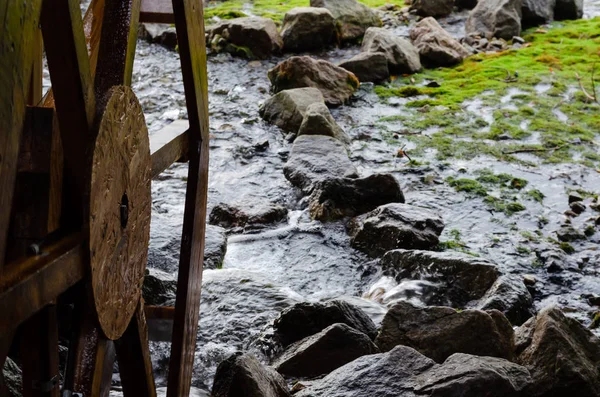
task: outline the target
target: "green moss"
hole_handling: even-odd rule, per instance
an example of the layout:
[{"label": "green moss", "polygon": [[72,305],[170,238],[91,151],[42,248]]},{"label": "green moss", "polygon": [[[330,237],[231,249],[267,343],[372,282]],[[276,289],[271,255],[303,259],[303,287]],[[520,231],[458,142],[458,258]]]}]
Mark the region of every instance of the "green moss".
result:
[{"label": "green moss", "polygon": [[540,191],[536,189],[533,189],[526,192],[525,193],[527,196],[540,203],[543,203],[543,199],[545,198],[545,195]]},{"label": "green moss", "polygon": [[521,255],[529,255],[531,252],[531,250],[527,247],[520,245],[516,247],[516,252]]},{"label": "green moss", "polygon": [[509,215],[512,215],[513,213],[520,212],[526,210],[526,207],[520,203],[516,202],[512,202],[512,203],[507,204],[505,212]]},{"label": "green moss", "polygon": [[485,188],[478,181],[471,179],[466,178],[462,178],[456,179],[452,177],[448,177],[446,180],[450,186],[451,186],[457,191],[470,193],[481,196],[486,196],[487,192]]},{"label": "green moss", "polygon": [[482,170],[478,171],[479,175],[477,178],[477,181],[490,184],[519,190],[527,186],[528,182],[526,179],[518,178],[506,173],[502,173],[496,174],[491,170],[487,169]]},{"label": "green moss", "polygon": [[403,98],[416,96],[422,94],[423,92],[422,90],[414,86],[404,86],[391,88],[387,88],[382,86],[376,86],[375,91],[379,96],[383,98],[396,97],[403,97]]},{"label": "green moss", "polygon": [[584,230],[584,234],[589,237],[594,235],[596,232],[596,230],[594,226],[588,225]]},{"label": "green moss", "polygon": [[573,254],[575,251],[574,247],[570,244],[566,242],[561,242],[560,241],[559,246],[565,253],[569,254]]}]

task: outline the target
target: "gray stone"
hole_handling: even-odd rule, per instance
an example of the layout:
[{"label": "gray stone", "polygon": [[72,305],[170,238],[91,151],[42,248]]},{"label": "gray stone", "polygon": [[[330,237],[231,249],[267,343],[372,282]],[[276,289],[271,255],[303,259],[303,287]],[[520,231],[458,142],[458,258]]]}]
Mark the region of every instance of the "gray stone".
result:
[{"label": "gray stone", "polygon": [[[11,358],[7,357],[4,363],[4,366],[2,370],[2,374],[4,378],[4,385],[8,394],[6,397],[22,397],[22,371],[19,367]],[[4,391],[3,390],[2,381],[0,378],[0,392]]]},{"label": "gray stone", "polygon": [[411,4],[410,8],[416,11],[418,15],[429,17],[441,17],[449,15],[452,12],[454,4],[454,0],[414,0]]},{"label": "gray stone", "polygon": [[348,227],[352,246],[374,257],[382,256],[385,252],[399,248],[410,249],[431,249],[437,246],[439,242],[439,236],[444,228],[444,224],[440,216],[427,209],[401,203],[393,203],[381,206],[370,212],[352,219]]},{"label": "gray stone", "polygon": [[282,206],[270,203],[260,203],[236,205],[229,205],[224,203],[220,203],[213,208],[209,216],[209,221],[211,225],[217,225],[225,228],[242,227],[257,225],[262,225],[278,223],[287,219],[288,209]]},{"label": "gray stone", "polygon": [[286,132],[297,133],[303,121],[306,110],[309,105],[317,103],[324,103],[324,98],[319,89],[310,87],[308,88],[300,88],[281,91],[267,100],[259,110],[261,117],[267,121],[276,125]]},{"label": "gray stone", "polygon": [[533,298],[524,283],[522,277],[515,275],[506,275],[498,278],[483,298],[479,301],[475,307],[482,310],[486,310],[495,309],[503,313],[513,325],[521,325],[535,314],[535,310],[533,304]]},{"label": "gray stone", "polygon": [[313,103],[307,107],[302,123],[298,131],[298,135],[321,135],[330,136],[346,144],[350,142],[350,138],[346,134],[333,118],[327,106],[323,103]]},{"label": "gray stone", "polygon": [[318,135],[302,135],[295,139],[288,161],[284,167],[284,175],[293,185],[299,188],[306,194],[310,194],[314,188],[315,183],[326,179],[344,177],[357,177],[357,171],[348,157],[346,149],[341,142],[331,137]]},{"label": "gray stone", "polygon": [[306,56],[293,56],[280,63],[268,72],[268,77],[272,85],[274,92],[278,92],[292,88],[313,87],[318,88],[322,93],[326,103],[330,106],[339,106],[347,102],[352,95],[359,87],[359,80],[350,72],[325,60],[319,60]]},{"label": "gray stone", "polygon": [[522,0],[522,25],[525,27],[536,26],[547,23],[553,20],[554,9],[556,4],[556,0]]},{"label": "gray stone", "polygon": [[421,62],[426,65],[437,66],[450,66],[462,62],[464,58],[468,57],[470,54],[468,50],[441,27],[434,18],[428,17],[418,22],[410,32],[411,39],[419,52],[421,58]]},{"label": "gray stone", "polygon": [[514,36],[519,36],[521,32],[521,0],[479,0],[478,4],[470,13],[465,26],[465,30],[467,34],[479,34],[490,39],[493,37],[509,40]]},{"label": "gray stone", "polygon": [[310,7],[302,7],[292,9],[285,14],[281,30],[281,34],[283,41],[283,50],[292,52],[316,50],[322,49],[335,43],[336,39],[336,25],[335,20],[330,11],[324,8]]},{"label": "gray stone", "polygon": [[291,345],[277,358],[273,364],[277,371],[288,376],[303,377],[314,377],[326,374],[362,356],[377,353],[377,348],[368,336],[345,324],[340,323],[329,326],[319,333],[308,337]]},{"label": "gray stone", "polygon": [[387,58],[390,73],[407,74],[417,73],[422,68],[418,51],[409,41],[400,37],[396,36],[391,32],[382,28],[370,28],[366,30],[361,49],[362,52],[380,52],[385,54]]},{"label": "gray stone", "polygon": [[355,0],[310,0],[310,7],[322,7],[328,9],[334,17],[339,30],[341,41],[355,41],[363,37],[367,28],[374,26],[377,27],[382,25],[381,21],[375,12],[365,5]]},{"label": "gray stone", "polygon": [[153,268],[146,268],[146,271],[142,288],[142,293],[145,303],[149,305],[164,306],[173,305],[175,301],[175,297],[177,285],[177,280],[174,274],[165,272],[161,270]]},{"label": "gray stone", "polygon": [[341,62],[339,66],[355,74],[360,82],[371,82],[378,83],[389,79],[390,75],[387,58],[384,53],[376,52],[362,52],[347,60]]},{"label": "gray stone", "polygon": [[279,52],[283,45],[283,41],[273,20],[269,18],[253,17],[245,17],[228,20],[225,20],[207,29],[208,41],[211,44],[218,35],[229,44],[235,47],[240,48],[242,53],[246,53],[248,57],[254,57],[264,59]]},{"label": "gray stone", "polygon": [[177,46],[177,36],[175,27],[169,24],[150,24],[144,23],[140,25],[140,36],[149,42],[159,44],[174,50]]},{"label": "gray stone", "polygon": [[206,225],[205,238],[204,263],[204,269],[213,269],[221,267],[227,250],[227,237],[225,229],[214,225]]},{"label": "gray stone", "polygon": [[584,0],[556,0],[554,11],[554,20],[573,20],[583,18]]}]

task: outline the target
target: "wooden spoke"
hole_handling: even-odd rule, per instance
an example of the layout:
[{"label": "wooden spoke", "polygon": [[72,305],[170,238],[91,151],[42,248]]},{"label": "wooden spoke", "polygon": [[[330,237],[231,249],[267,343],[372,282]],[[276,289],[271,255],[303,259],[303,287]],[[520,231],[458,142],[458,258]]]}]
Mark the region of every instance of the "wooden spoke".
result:
[{"label": "wooden spoke", "polygon": [[175,22],[173,11],[173,6],[171,0],[142,0],[141,9],[140,21],[146,23],[160,23],[171,24]]},{"label": "wooden spoke", "polygon": [[189,121],[189,168],[181,247],[170,362],[168,380],[168,397],[187,396],[190,391],[199,315],[203,260],[208,174],[208,106],[206,56],[202,3],[194,0],[173,0],[173,4]]},{"label": "wooden spoke", "polygon": [[150,138],[150,147],[152,159],[152,177],[155,178],[161,173],[175,162],[187,157],[189,139],[188,130],[189,123],[184,120],[178,120],[166,126],[166,127],[155,133]]},{"label": "wooden spoke", "polygon": [[17,160],[19,148],[20,137],[25,115],[25,107],[30,87],[33,53],[30,49],[34,46],[35,38],[35,32],[39,23],[41,0],[34,1],[4,1],[0,3],[0,21],[4,22],[0,29],[0,171],[0,273],[5,261],[7,240],[17,167]]}]

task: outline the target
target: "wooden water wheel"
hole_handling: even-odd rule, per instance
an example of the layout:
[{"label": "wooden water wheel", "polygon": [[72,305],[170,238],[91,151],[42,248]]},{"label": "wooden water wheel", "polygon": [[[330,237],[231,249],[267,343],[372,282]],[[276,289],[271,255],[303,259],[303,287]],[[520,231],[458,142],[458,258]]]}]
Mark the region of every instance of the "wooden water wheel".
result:
[{"label": "wooden water wheel", "polygon": [[[202,0],[93,0],[82,19],[79,0],[0,0],[0,59],[0,366],[10,353],[23,368],[23,396],[56,396],[61,395],[100,396],[108,395],[114,361],[118,362],[124,396],[156,396],[149,350],[149,327],[159,323],[171,342],[167,396],[189,395],[198,323],[205,227],[208,166],[208,120],[207,85]],[[140,293],[148,255],[151,208],[150,181],[175,161],[184,159],[190,161],[183,225],[176,302],[174,307],[146,307]],[[189,123],[177,122],[149,138],[141,106],[131,88],[138,23],[174,23],[176,27]],[[42,58],[45,51],[53,89],[42,95]],[[65,372],[59,371],[59,338],[69,346]],[[0,396],[6,395],[8,390],[0,374]]]}]

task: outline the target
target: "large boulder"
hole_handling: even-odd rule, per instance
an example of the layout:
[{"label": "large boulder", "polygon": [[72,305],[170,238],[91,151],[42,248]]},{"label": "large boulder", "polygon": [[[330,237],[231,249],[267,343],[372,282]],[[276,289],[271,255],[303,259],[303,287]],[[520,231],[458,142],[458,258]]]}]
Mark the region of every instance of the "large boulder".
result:
[{"label": "large boulder", "polygon": [[322,7],[328,9],[334,17],[339,30],[340,38],[343,41],[355,41],[359,39],[364,35],[367,28],[375,26],[376,27],[381,26],[382,22],[374,11],[365,5],[355,0],[310,0],[310,7]]},{"label": "large boulder", "polygon": [[487,312],[476,310],[466,310],[460,311],[447,307],[417,307],[407,302],[399,302],[392,306],[384,318],[376,343],[381,351],[388,351],[399,345],[409,346],[437,362],[442,362],[454,353],[464,353],[483,356],[490,356],[511,359],[513,355],[514,343],[514,335],[510,322],[499,312],[495,310]]},{"label": "large boulder", "polygon": [[320,89],[309,87],[307,88],[300,88],[281,91],[267,100],[259,109],[259,113],[263,119],[278,126],[286,132],[297,133],[302,123],[307,108],[312,104],[324,103],[324,99]]},{"label": "large boulder", "polygon": [[465,30],[467,34],[479,34],[489,39],[493,37],[510,40],[515,36],[520,36],[521,30],[521,0],[479,0],[478,4],[470,13],[465,26]]},{"label": "large boulder", "polygon": [[435,19],[431,17],[427,17],[417,23],[413,29],[411,29],[410,34],[411,39],[418,50],[423,64],[434,66],[450,66],[462,62],[462,60],[470,55],[469,51],[459,42],[441,27]]},{"label": "large boulder", "polygon": [[326,179],[344,177],[357,177],[357,171],[348,157],[346,149],[342,143],[334,138],[328,136],[314,135],[302,135],[295,140],[288,160],[284,167],[284,175],[293,185],[299,188],[306,194],[310,194],[314,188],[315,183]]},{"label": "large boulder", "polygon": [[556,0],[522,0],[522,23],[523,27],[536,26],[552,21],[554,14],[554,9],[556,4]]},{"label": "large boulder", "polygon": [[488,310],[495,309],[503,313],[513,325],[521,325],[535,314],[535,310],[533,304],[533,298],[525,285],[521,276],[513,275],[506,275],[498,278],[486,293],[484,297],[476,304],[476,307],[482,310]]},{"label": "large boulder", "polygon": [[454,0],[414,0],[411,4],[411,9],[416,11],[417,14],[422,16],[429,17],[441,17],[449,15],[452,11],[454,6]]},{"label": "large boulder", "polygon": [[323,95],[326,103],[330,106],[339,106],[347,102],[352,95],[358,88],[360,83],[354,74],[328,61],[315,59],[308,56],[293,56],[280,63],[268,72],[268,77],[272,85],[274,92],[278,92],[289,89],[307,87],[314,87],[319,89]]},{"label": "large boulder", "polygon": [[330,136],[339,140],[344,143],[349,143],[350,139],[339,125],[335,121],[326,105],[323,103],[314,103],[307,107],[304,118],[298,131],[298,135],[323,135]]},{"label": "large boulder", "polygon": [[390,73],[405,74],[410,74],[418,72],[422,69],[418,50],[406,39],[396,36],[390,31],[383,28],[370,28],[366,30],[361,49],[362,52],[379,52],[385,54],[388,61],[388,65]]},{"label": "large boulder", "polygon": [[283,41],[273,20],[269,18],[255,17],[245,17],[228,20],[225,20],[207,29],[209,44],[223,40],[231,47],[224,50],[236,53],[240,52],[249,57],[253,57],[264,59],[280,51],[283,45]]},{"label": "large boulder", "polygon": [[309,199],[309,211],[312,218],[324,221],[329,221],[349,216],[356,216],[373,210],[382,205],[390,203],[404,203],[405,199],[399,184],[392,174],[375,174],[364,178],[334,178],[321,181],[317,183],[315,188]]},{"label": "large boulder", "polygon": [[531,319],[516,331],[520,353],[517,360],[520,364],[528,368],[535,384],[533,396],[555,397],[573,395],[584,397],[595,397],[600,396],[600,340],[587,329],[575,320],[567,317],[557,307],[550,307],[543,310],[535,317]]},{"label": "large boulder", "polygon": [[282,376],[274,370],[261,364],[254,356],[247,354],[235,353],[219,365],[216,372],[211,397],[289,397],[290,393]]},{"label": "large boulder", "polygon": [[277,358],[273,364],[277,371],[288,376],[303,377],[314,377],[326,374],[362,356],[377,353],[377,348],[368,336],[345,324],[339,323],[330,326],[318,333],[308,337],[291,345]]},{"label": "large boulder", "polygon": [[376,52],[362,52],[347,60],[341,62],[339,66],[355,74],[360,82],[371,82],[378,83],[387,80],[390,76],[387,58],[384,53]]},{"label": "large boulder", "polygon": [[583,17],[584,0],[556,0],[554,11],[554,19],[559,20],[570,20],[579,19]]},{"label": "large boulder", "polygon": [[271,224],[282,222],[287,219],[288,209],[282,206],[270,203],[259,203],[252,205],[231,205],[223,203],[218,203],[212,210],[209,216],[209,224],[216,225],[226,228],[240,227]]},{"label": "large boulder", "polygon": [[370,212],[352,219],[348,228],[352,246],[374,257],[382,256],[385,252],[399,248],[408,249],[434,249],[439,243],[439,236],[444,228],[444,224],[440,216],[427,209],[401,203],[392,203],[381,206]]},{"label": "large boulder", "polygon": [[463,308],[471,301],[482,298],[499,277],[499,272],[494,264],[480,258],[457,252],[440,252],[409,250],[398,249],[385,253],[380,262],[385,274],[393,277],[399,282],[403,280],[425,280],[436,286],[428,294],[421,297],[424,303],[428,305],[447,306]]},{"label": "large boulder", "polygon": [[152,24],[144,23],[140,24],[139,35],[150,43],[154,43],[162,45],[167,48],[175,50],[174,49],[178,46],[176,30],[174,26],[169,24]]},{"label": "large boulder", "polygon": [[313,303],[305,302],[299,303],[281,312],[279,316],[274,322],[274,328],[275,334],[280,343],[285,346],[317,333],[330,326],[337,323],[345,324],[367,335],[373,340],[377,334],[377,329],[374,323],[363,310],[356,306],[340,300],[335,300],[325,303]]},{"label": "large boulder", "polygon": [[281,30],[281,34],[283,41],[283,50],[294,52],[316,50],[324,48],[334,43],[337,39],[336,25],[335,20],[330,11],[324,8],[310,7],[301,7],[290,10],[285,14]]}]

